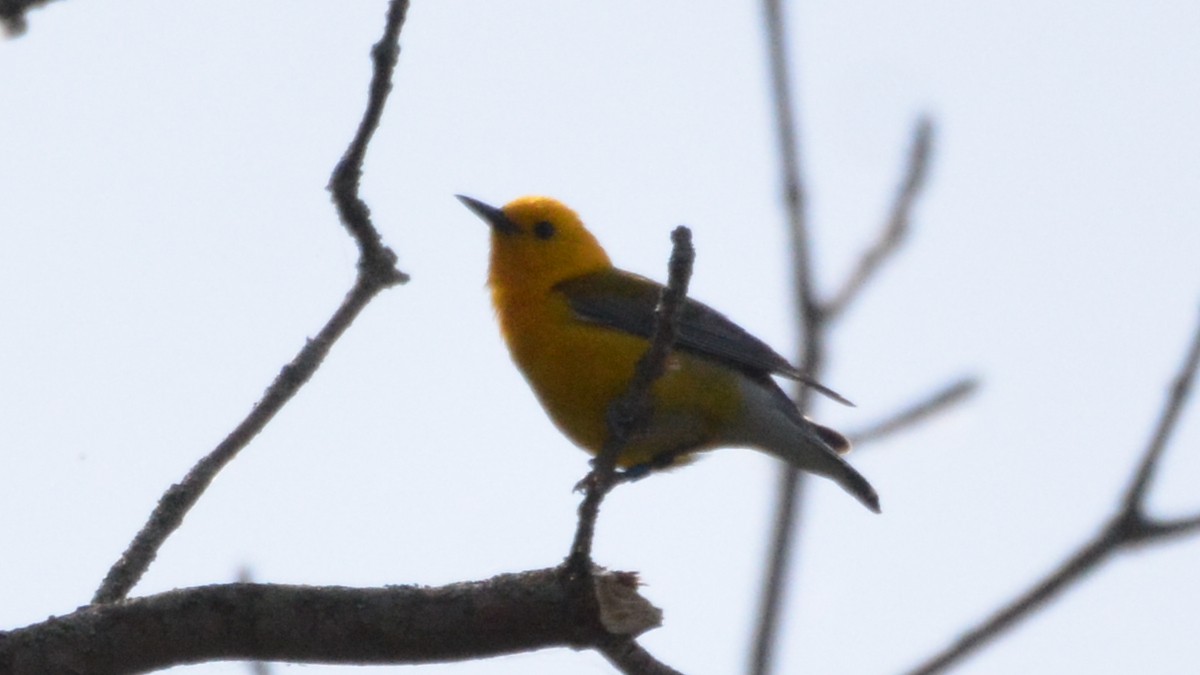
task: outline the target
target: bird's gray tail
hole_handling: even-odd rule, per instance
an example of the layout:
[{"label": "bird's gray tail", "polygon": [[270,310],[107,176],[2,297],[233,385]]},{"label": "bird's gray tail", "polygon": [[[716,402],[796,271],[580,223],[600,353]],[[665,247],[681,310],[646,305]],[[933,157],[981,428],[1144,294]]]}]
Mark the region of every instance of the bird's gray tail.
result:
[{"label": "bird's gray tail", "polygon": [[741,381],[743,397],[742,415],[726,432],[726,437],[718,439],[729,443],[748,445],[784,460],[793,466],[831,479],[874,512],[880,513],[879,499],[875,490],[865,478],[840,456],[850,450],[850,443],[847,438],[835,430],[815,423],[802,416],[793,403],[768,376],[756,379],[748,378]]},{"label": "bird's gray tail", "polygon": [[877,492],[865,477],[840,456],[850,450],[850,444],[844,436],[833,429],[805,420],[807,428],[787,441],[765,449],[797,467],[831,479],[875,513],[881,511]]}]

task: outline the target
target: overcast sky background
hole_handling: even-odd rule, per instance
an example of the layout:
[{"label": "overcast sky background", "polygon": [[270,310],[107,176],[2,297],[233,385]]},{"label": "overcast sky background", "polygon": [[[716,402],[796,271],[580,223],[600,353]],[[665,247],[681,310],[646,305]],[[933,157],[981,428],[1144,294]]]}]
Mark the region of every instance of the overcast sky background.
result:
[{"label": "overcast sky background", "polygon": [[[930,112],[939,126],[932,175],[904,252],[836,331],[826,383],[859,403],[853,410],[821,403],[818,419],[847,430],[866,424],[962,374],[984,378],[979,395],[949,415],[850,457],[881,493],[881,517],[825,482],[810,492],[777,673],[893,673],[915,664],[1059,562],[1110,515],[1150,432],[1200,310],[1200,3],[864,1],[791,4],[792,53],[821,289],[836,287],[882,222],[917,115]],[[576,208],[622,267],[663,279],[673,225],[691,225],[698,253],[692,292],[786,353],[794,353],[786,248],[757,3],[415,1],[404,29],[396,87],[367,161],[362,195],[412,283],[385,293],[368,308],[307,387],[217,479],[134,593],[232,580],[246,566],[257,581],[339,585],[439,584],[552,565],[568,550],[586,457],[556,432],[507,358],[484,289],[487,229],[451,196],[460,192],[497,204],[526,193],[552,194]],[[320,327],[352,284],[356,250],[338,223],[324,187],[359,118],[386,3],[62,1],[32,14],[28,34],[0,45],[0,628],[19,627],[83,605],[163,492],[245,415],[278,370]],[[612,568],[639,571],[666,622],[641,641],[659,659],[687,673],[739,673],[745,662],[776,475],[772,460],[746,450],[726,450],[689,468],[617,490],[600,515],[596,560]],[[1194,539],[1124,555],[960,669],[965,673],[1191,673],[1200,659],[1200,541]],[[1151,492],[1155,512],[1180,515],[1200,510],[1200,406],[1193,401]],[[611,673],[596,654],[555,651],[422,669],[421,673]],[[212,663],[175,672],[245,673],[245,665]],[[303,666],[305,673],[364,672],[346,667]]]}]

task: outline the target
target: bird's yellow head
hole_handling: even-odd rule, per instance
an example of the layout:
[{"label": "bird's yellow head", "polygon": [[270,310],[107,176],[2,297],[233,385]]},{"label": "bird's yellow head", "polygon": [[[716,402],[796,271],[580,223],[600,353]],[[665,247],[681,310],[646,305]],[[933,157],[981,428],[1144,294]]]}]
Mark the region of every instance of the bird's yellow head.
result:
[{"label": "bird's yellow head", "polygon": [[609,257],[575,212],[560,202],[549,197],[531,196],[519,198],[498,209],[474,199],[459,195],[459,199],[492,227],[489,284],[495,288],[523,287],[532,290],[547,289],[567,279],[612,267]]}]

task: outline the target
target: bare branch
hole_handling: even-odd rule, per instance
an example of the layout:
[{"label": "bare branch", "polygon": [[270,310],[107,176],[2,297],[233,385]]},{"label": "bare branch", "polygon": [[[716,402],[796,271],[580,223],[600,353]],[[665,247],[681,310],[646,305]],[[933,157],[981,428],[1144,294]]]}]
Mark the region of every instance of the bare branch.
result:
[{"label": "bare branch", "polygon": [[906,162],[905,174],[891,207],[885,226],[874,244],[866,250],[854,271],[850,274],[842,288],[824,305],[824,313],[831,320],[838,319],[877,274],[886,261],[893,257],[909,231],[912,208],[925,183],[934,132],[934,128],[928,117],[922,117],[917,121]]},{"label": "bare branch", "polygon": [[380,122],[385,104],[392,88],[392,77],[399,55],[399,37],[409,6],[408,0],[390,0],[383,37],[372,48],[373,71],[367,106],[354,137],[332,174],[329,189],[343,224],[350,232],[360,249],[359,276],[379,277],[372,282],[383,287],[408,282],[408,276],[395,268],[396,255],[383,245],[381,237],[371,221],[368,207],[358,194],[363,163],[368,145]]},{"label": "bare branch", "polygon": [[334,344],[374,296],[388,287],[406,281],[408,277],[395,267],[396,255],[383,245],[357,192],[362,159],[390,88],[391,75],[396,61],[398,35],[408,6],[407,0],[394,0],[390,5],[383,39],[375,47],[375,68],[371,86],[371,97],[362,123],[345,156],[335,170],[332,182],[335,201],[345,224],[360,246],[359,274],[354,286],[343,302],[315,338],[309,340],[292,361],[283,367],[252,411],[211,453],[199,461],[180,482],[170,487],[160,500],[149,519],[108,573],[93,597],[93,603],[112,602],[126,597],[153,561],[162,544],[181,524],[185,515],[197,501],[220,470],[260,432],[317,370]]},{"label": "bare branch", "polygon": [[909,406],[859,430],[848,433],[847,436],[855,446],[875,441],[918,424],[964,401],[978,389],[979,380],[972,376],[960,378],[943,387],[931,395],[917,400]]},{"label": "bare branch", "polygon": [[1174,520],[1157,520],[1144,515],[1147,484],[1178,421],[1180,412],[1190,392],[1191,384],[1200,365],[1200,325],[1198,325],[1186,358],[1176,376],[1151,440],[1121,502],[1118,514],[1066,561],[1027,591],[924,663],[911,671],[909,675],[927,675],[942,672],[985,644],[995,639],[1018,621],[1025,618],[1060,592],[1092,571],[1119,551],[1147,543],[1164,541],[1188,534],[1200,533],[1200,515]]},{"label": "bare branch", "polygon": [[453,584],[444,587],[394,586],[362,589],[237,583],[185,589],[103,605],[95,605],[21,629],[0,634],[0,672],[13,675],[74,672],[96,675],[145,672],[173,665],[219,660],[244,660],[360,664],[415,664],[481,658],[553,647],[597,648],[628,673],[671,673],[638,648],[628,645],[629,637],[615,636],[600,623],[593,603],[581,602],[574,592],[576,585],[560,568],[501,575],[485,581]]},{"label": "bare branch", "polygon": [[646,415],[651,385],[664,373],[666,361],[676,339],[678,314],[683,305],[691,275],[695,255],[689,229],[681,225],[672,232],[673,249],[669,264],[669,279],[655,312],[655,321],[648,348],[637,363],[634,375],[623,395],[610,404],[607,416],[608,439],[594,462],[593,470],[584,481],[585,497],[579,508],[579,523],[565,566],[574,574],[583,579],[590,572],[592,542],[600,504],[615,482],[615,465],[619,454]]}]

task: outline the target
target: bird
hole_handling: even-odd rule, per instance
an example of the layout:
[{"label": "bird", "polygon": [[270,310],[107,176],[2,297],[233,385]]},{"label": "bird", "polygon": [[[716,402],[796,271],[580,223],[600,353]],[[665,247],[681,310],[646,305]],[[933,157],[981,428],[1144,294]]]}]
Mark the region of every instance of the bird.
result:
[{"label": "bird", "polygon": [[[615,267],[606,252],[575,211],[556,199],[543,196],[520,197],[499,208],[467,196],[455,196],[491,227],[488,282],[501,333],[512,358],[552,421],[571,441],[596,456],[608,438],[607,414],[610,404],[627,389],[639,358],[648,348],[662,285],[651,279]],[[847,404],[840,395],[813,381],[781,355],[716,310],[686,297],[677,318],[677,337],[662,376],[651,386],[649,418],[618,453],[617,464],[629,478],[690,462],[700,453],[722,447],[749,447],[778,458],[799,469],[831,479],[873,512],[880,513],[879,498],[871,484],[842,457],[851,447],[843,434],[805,418],[772,377],[776,375],[799,381]]]}]

